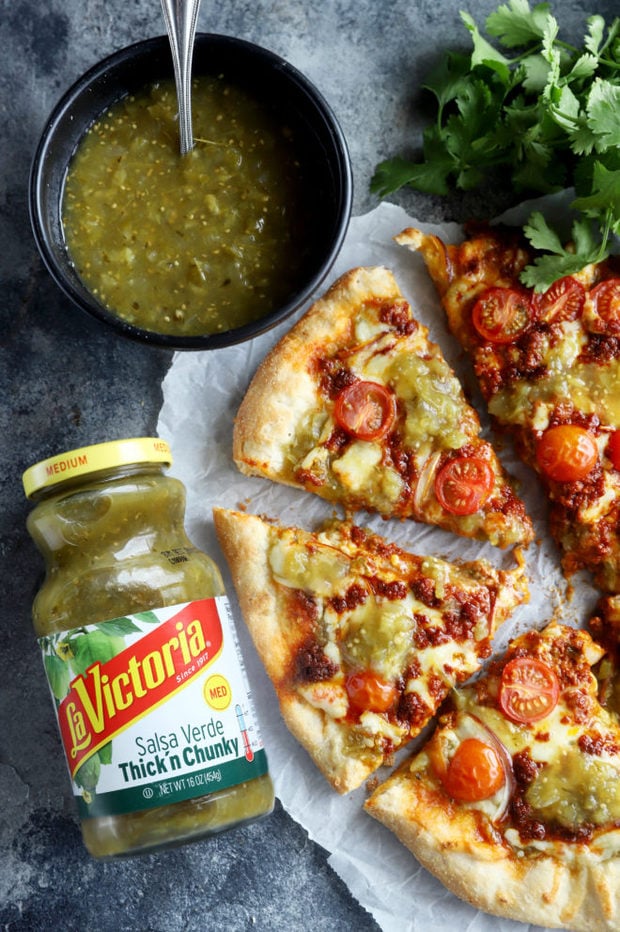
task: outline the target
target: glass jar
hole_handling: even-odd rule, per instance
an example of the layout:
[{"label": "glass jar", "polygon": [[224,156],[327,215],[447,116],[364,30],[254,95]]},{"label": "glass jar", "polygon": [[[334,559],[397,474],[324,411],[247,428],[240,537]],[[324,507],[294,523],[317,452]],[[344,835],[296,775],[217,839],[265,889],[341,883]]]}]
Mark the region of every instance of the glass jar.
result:
[{"label": "glass jar", "polygon": [[94,857],[104,859],[168,847],[253,821],[273,811],[274,793],[230,609],[219,570],[211,558],[191,545],[184,528],[185,492],[182,483],[163,472],[171,463],[170,447],[159,438],[133,438],[76,449],[36,464],[23,474],[24,490],[35,503],[26,525],[46,563],[46,576],[33,605],[33,619],[54,701],[87,849]]}]

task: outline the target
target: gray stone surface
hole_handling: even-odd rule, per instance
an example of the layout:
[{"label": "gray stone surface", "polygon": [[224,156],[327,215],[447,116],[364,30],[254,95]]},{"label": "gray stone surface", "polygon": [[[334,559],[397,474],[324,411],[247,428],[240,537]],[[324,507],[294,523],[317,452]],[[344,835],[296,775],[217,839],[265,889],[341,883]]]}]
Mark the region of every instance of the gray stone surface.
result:
[{"label": "gray stone surface", "polygon": [[[171,354],[124,341],[68,304],[50,279],[35,250],[28,221],[27,184],[30,161],[46,117],[63,91],[95,60],[133,41],[164,32],[158,0],[0,0],[0,277],[0,438],[0,512],[2,573],[0,679],[0,927],[7,930],[64,930],[166,932],[200,930],[372,930],[378,925],[355,902],[326,862],[326,856],[279,807],[270,819],[207,842],[151,856],[105,864],[92,861],[82,847],[54,718],[30,621],[30,606],[43,565],[24,529],[28,507],[20,490],[22,469],[47,455],[90,443],[154,431],[161,398],[161,381],[171,361]],[[376,205],[367,188],[375,163],[392,154],[412,152],[425,123],[417,90],[428,69],[445,46],[467,48],[470,41],[457,13],[464,6],[480,21],[497,5],[489,0],[383,0],[253,0],[203,0],[198,29],[238,35],[257,42],[284,56],[313,80],[333,106],[350,144],[355,180],[355,213],[362,213]],[[406,192],[395,198],[413,214],[430,221],[492,214],[511,203],[511,192],[494,189],[492,195],[441,200]],[[568,0],[554,6],[568,37],[579,38],[590,5]],[[611,22],[615,5],[600,1],[596,9]]]}]

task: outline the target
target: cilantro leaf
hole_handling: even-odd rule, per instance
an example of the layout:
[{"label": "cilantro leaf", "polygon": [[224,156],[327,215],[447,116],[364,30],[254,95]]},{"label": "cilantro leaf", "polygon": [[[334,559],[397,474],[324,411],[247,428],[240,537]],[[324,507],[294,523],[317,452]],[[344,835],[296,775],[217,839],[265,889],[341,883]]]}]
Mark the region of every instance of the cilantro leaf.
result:
[{"label": "cilantro leaf", "polygon": [[528,221],[524,226],[524,233],[534,247],[538,249],[543,249],[553,253],[560,254],[564,251],[561,239],[556,232],[548,224],[545,218],[541,212],[535,211],[531,215]]},{"label": "cilantro leaf", "polygon": [[480,33],[477,26],[471,16],[465,12],[461,12],[461,17],[467,28],[471,33],[473,41],[473,51],[471,57],[471,63],[472,67],[479,65],[485,65],[497,72],[501,80],[508,84],[510,77],[510,72],[509,61],[486,40]]},{"label": "cilantro leaf", "polygon": [[587,22],[588,28],[586,36],[584,38],[584,46],[593,56],[597,57],[603,41],[605,25],[603,17],[599,15],[592,15]]},{"label": "cilantro leaf", "polygon": [[545,3],[537,4],[532,11],[527,0],[510,0],[509,4],[500,6],[496,11],[487,17],[486,26],[488,32],[500,40],[505,47],[510,48],[523,46],[540,39],[551,31],[557,31],[557,25],[549,12],[549,5]]},{"label": "cilantro leaf", "polygon": [[455,99],[463,83],[463,79],[470,70],[470,60],[469,56],[449,52],[430,73],[422,86],[433,93],[437,100],[440,111],[451,101]]},{"label": "cilantro leaf", "polygon": [[586,265],[600,260],[600,246],[590,224],[584,220],[575,220],[572,229],[572,242],[570,248],[564,246],[557,232],[551,228],[542,214],[536,210],[530,217],[524,226],[524,233],[536,249],[546,250],[546,254],[538,256],[533,263],[526,267],[521,274],[521,281],[526,285],[540,291],[545,290],[558,278],[576,273]]},{"label": "cilantro leaf", "polygon": [[588,120],[591,130],[597,138],[597,149],[602,152],[605,148],[620,146],[620,86],[598,78],[593,83],[588,98],[587,110]]},{"label": "cilantro leaf", "polygon": [[587,217],[596,218],[603,214],[606,210],[610,210],[613,216],[617,218],[617,223],[620,224],[620,170],[608,170],[601,161],[594,162],[592,177],[592,193],[588,195],[579,197],[573,202],[573,206],[584,213]]},{"label": "cilantro leaf", "polygon": [[452,161],[447,162],[439,160],[429,163],[424,162],[418,163],[397,157],[381,162],[376,168],[371,181],[371,191],[384,198],[407,184],[425,193],[444,195],[448,194],[450,189],[448,184],[447,177],[453,166]]},{"label": "cilantro leaf", "polygon": [[539,51],[523,58],[520,64],[523,71],[523,77],[522,81],[524,89],[528,94],[537,94],[541,93],[547,85],[549,77],[549,63]]}]

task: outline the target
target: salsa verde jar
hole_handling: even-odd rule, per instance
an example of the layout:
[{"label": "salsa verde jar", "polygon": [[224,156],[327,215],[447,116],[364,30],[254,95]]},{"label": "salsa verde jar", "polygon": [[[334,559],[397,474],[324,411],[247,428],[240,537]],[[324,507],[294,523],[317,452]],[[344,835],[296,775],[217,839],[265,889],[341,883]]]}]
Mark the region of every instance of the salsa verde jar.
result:
[{"label": "salsa verde jar", "polygon": [[169,445],[159,438],[134,438],[99,444],[67,452],[35,464],[23,473],[24,492],[36,504],[27,520],[28,530],[45,560],[47,574],[33,604],[33,618],[55,707],[86,846],[93,857],[105,859],[145,852],[197,839],[258,819],[273,810],[274,793],[231,612],[219,570],[211,558],[192,545],[184,530],[185,490],[182,483],[164,473],[172,461]]}]

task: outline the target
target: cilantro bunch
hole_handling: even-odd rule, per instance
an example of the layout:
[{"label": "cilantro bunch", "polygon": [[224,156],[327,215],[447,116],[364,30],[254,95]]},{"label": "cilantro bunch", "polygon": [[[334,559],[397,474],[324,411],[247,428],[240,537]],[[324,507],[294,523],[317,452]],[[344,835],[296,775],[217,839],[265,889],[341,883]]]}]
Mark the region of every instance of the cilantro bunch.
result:
[{"label": "cilantro bunch", "polygon": [[608,28],[600,14],[589,17],[581,49],[560,41],[558,24],[546,2],[530,7],[528,0],[510,0],[486,18],[485,31],[496,40],[495,45],[483,37],[472,17],[464,11],[460,15],[473,40],[471,55],[448,52],[423,85],[435,96],[436,120],[423,134],[422,161],[416,162],[397,157],[377,165],[370,189],[383,198],[406,184],[422,192],[443,195],[453,189],[470,190],[481,186],[490,172],[509,173],[514,190],[520,194],[545,193],[574,187],[572,241],[568,249],[540,212],[532,213],[524,228],[525,235],[540,254],[521,276],[525,284],[543,291],[559,277],[573,273],[586,264],[609,256],[614,236],[620,234],[620,19],[616,18]]}]

